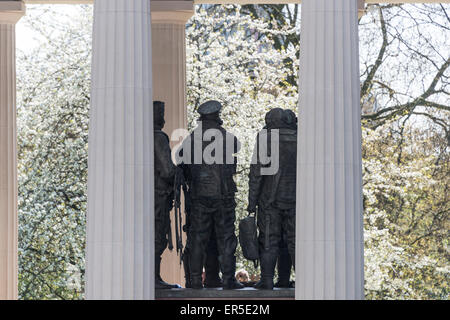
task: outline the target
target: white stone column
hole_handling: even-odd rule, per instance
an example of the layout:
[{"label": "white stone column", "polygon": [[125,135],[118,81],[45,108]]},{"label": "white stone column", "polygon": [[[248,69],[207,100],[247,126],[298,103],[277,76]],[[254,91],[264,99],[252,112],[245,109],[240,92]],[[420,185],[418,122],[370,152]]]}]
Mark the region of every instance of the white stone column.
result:
[{"label": "white stone column", "polygon": [[[152,3],[152,46],[153,68],[153,96],[154,100],[165,101],[165,117],[166,123],[163,130],[170,136],[174,130],[181,128],[187,128],[186,83],[186,36],[185,31],[186,27],[186,23],[194,13],[193,2],[189,1],[179,2],[174,6],[169,1],[164,1],[158,7]],[[184,268],[180,266],[179,259],[175,250],[171,251],[167,250],[163,253],[161,268],[161,277],[167,282],[172,283],[185,284],[184,275]],[[172,211],[171,216],[173,235],[175,235],[174,220],[174,214]],[[171,145],[173,148],[176,142],[172,142]]]},{"label": "white stone column", "polygon": [[0,6],[0,300],[9,299],[17,299],[18,264],[17,259],[18,252],[17,247],[18,229],[17,206],[17,162],[16,119],[16,87],[15,40],[15,25],[25,12],[25,4],[21,1],[1,1]]},{"label": "white stone column", "polygon": [[296,299],[363,299],[364,271],[363,256],[362,179],[359,64],[358,39],[358,0],[303,0],[302,5],[300,83],[298,171],[296,266]]},{"label": "white stone column", "polygon": [[153,143],[151,23],[150,0],[95,0],[94,7],[92,82],[89,139],[89,157],[86,273],[86,299],[154,299],[154,216]]}]

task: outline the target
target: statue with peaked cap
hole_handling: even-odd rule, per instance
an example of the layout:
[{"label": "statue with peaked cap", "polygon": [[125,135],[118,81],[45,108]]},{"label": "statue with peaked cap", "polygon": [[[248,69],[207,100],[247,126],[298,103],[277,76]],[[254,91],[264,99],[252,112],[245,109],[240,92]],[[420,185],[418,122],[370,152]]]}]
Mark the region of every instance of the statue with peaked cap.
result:
[{"label": "statue with peaked cap", "polygon": [[163,281],[160,275],[161,256],[167,247],[172,248],[170,212],[173,206],[173,187],[176,168],[171,159],[171,152],[168,135],[162,131],[165,123],[164,116],[164,102],[154,101],[153,106],[154,132],[154,150],[155,202],[155,289],[166,289],[180,287],[177,285],[169,284]]},{"label": "statue with peaked cap", "polygon": [[190,284],[193,289],[202,289],[202,272],[205,261],[208,243],[214,232],[219,256],[219,263],[222,273],[223,289],[239,289],[244,287],[235,278],[236,259],[235,254],[237,243],[235,232],[235,211],[236,205],[235,198],[236,186],[232,176],[236,173],[237,161],[234,154],[239,151],[239,143],[236,137],[225,130],[220,119],[221,103],[217,101],[209,101],[198,107],[199,118],[198,125],[183,142],[177,153],[177,162],[182,169],[188,186],[191,199],[191,209],[187,243],[190,253],[189,265],[190,277]]}]

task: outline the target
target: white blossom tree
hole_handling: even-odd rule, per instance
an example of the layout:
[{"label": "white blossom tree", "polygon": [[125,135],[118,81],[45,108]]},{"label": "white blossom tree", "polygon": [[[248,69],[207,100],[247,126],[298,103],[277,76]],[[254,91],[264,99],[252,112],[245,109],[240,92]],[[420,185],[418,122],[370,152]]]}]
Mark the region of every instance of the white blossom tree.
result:
[{"label": "white blossom tree", "polygon": [[[449,257],[449,154],[449,56],[448,41],[450,34],[449,5],[370,5],[368,13],[360,19],[361,79],[361,100],[363,111],[363,147],[366,297],[370,299],[448,299]],[[28,27],[27,43],[18,41],[18,64],[19,228],[19,291],[21,299],[78,299],[84,297],[84,264],[87,164],[88,112],[89,108],[92,16],[92,6],[33,6],[29,6],[27,16],[19,24]],[[203,6],[196,7],[196,15],[187,24],[187,81],[188,121],[190,130],[196,125],[196,108],[207,99],[222,100],[224,126],[243,142],[239,158],[237,209],[238,219],[246,214],[249,163],[257,131],[263,127],[265,113],[275,107],[297,110],[300,30],[299,5],[223,6]],[[238,247],[238,268],[245,268],[251,273],[259,273],[242,256]]]},{"label": "white blossom tree", "polygon": [[26,25],[35,35],[28,40],[36,42],[35,46],[19,42],[18,61],[18,146],[19,206],[19,294],[21,299],[77,299],[83,297],[83,291],[87,170],[88,115],[90,90],[90,79],[91,27],[92,13],[90,7],[81,7],[75,11],[71,11],[71,16],[64,15],[64,6],[56,9],[46,6],[30,6],[28,14],[21,23]]}]

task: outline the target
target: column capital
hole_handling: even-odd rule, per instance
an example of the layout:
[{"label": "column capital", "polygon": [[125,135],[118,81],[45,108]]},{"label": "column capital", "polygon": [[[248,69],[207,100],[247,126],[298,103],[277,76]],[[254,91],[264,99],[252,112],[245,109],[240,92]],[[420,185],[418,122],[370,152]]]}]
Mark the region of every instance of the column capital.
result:
[{"label": "column capital", "polygon": [[24,1],[0,1],[0,24],[16,24],[25,13],[25,5]]},{"label": "column capital", "polygon": [[158,23],[162,23],[185,24],[194,14],[194,1],[162,1],[158,0],[151,2],[151,6],[152,24]]}]

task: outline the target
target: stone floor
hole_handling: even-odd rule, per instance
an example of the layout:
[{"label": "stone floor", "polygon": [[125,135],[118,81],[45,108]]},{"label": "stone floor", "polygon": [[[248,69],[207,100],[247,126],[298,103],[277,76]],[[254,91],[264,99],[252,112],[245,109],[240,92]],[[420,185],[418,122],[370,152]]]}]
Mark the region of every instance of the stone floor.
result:
[{"label": "stone floor", "polygon": [[156,299],[159,300],[226,300],[230,299],[235,300],[294,300],[295,294],[295,289],[279,289],[277,288],[273,290],[257,290],[250,287],[238,290],[222,290],[221,288],[213,289],[205,289],[197,290],[180,288],[182,289],[172,289],[156,290]]}]

